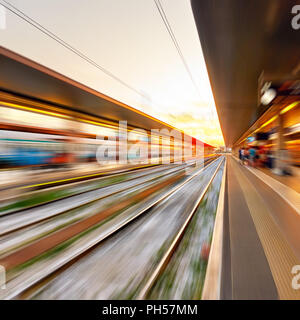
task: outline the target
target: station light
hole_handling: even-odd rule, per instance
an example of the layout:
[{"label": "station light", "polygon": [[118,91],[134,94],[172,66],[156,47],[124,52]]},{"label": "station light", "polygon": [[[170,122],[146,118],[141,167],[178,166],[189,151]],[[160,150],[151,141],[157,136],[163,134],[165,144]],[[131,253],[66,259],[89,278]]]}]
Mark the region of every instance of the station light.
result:
[{"label": "station light", "polygon": [[0,101],[0,104],[4,106],[11,107],[16,109],[20,109],[25,110],[31,112],[43,114],[55,117],[61,118],[70,119],[70,117],[66,115],[57,113],[56,112],[48,111],[40,109],[33,108],[25,106],[12,103],[4,102],[5,101]]},{"label": "station light", "polygon": [[275,89],[271,88],[267,90],[266,90],[262,96],[261,98],[261,102],[263,105],[267,105],[272,102],[272,100],[276,97],[277,93]]},{"label": "station light", "polygon": [[260,129],[266,126],[271,123],[277,119],[277,115],[273,117],[269,120],[264,123],[259,129]]},{"label": "station light", "polygon": [[271,119],[267,121],[263,124],[257,129],[253,132],[255,133],[258,132],[258,131],[274,121],[278,117],[276,114],[275,116],[271,118]]},{"label": "station light", "polygon": [[289,105],[280,111],[280,114],[283,114],[289,111],[298,105],[300,101],[297,101]]},{"label": "station light", "polygon": [[[72,120],[73,118],[67,115],[41,109],[34,108],[21,105],[7,102],[3,101],[0,101],[0,105],[6,106],[11,108],[23,110],[40,114],[42,114],[58,118],[60,118]],[[108,124],[89,120],[80,118],[76,120],[86,123],[95,125],[100,126],[116,129],[118,127]]]}]

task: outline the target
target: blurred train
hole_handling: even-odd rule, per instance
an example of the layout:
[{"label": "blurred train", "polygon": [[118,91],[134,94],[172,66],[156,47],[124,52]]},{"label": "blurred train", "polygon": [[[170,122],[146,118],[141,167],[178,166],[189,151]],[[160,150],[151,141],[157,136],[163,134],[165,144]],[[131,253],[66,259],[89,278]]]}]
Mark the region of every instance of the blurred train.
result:
[{"label": "blurred train", "polygon": [[[60,167],[66,167],[76,163],[97,162],[97,150],[105,141],[105,145],[112,150],[104,156],[107,162],[121,159],[122,141],[117,124],[105,123],[104,119],[87,120],[83,118],[66,115],[4,102],[0,102],[0,168],[25,167],[43,167],[47,168]],[[184,141],[182,137],[170,137],[164,133],[154,134],[146,130],[134,129],[128,125],[127,132],[130,138],[126,142],[126,160],[141,162],[150,161],[159,163],[164,162],[164,157],[169,158],[170,162],[175,162],[182,158],[184,154],[183,150],[190,150],[190,158],[198,156],[196,146],[202,145],[201,155],[205,156],[214,152],[214,148],[193,138]],[[149,151],[145,160],[138,150],[145,150]],[[141,148],[134,148],[137,144]],[[151,153],[152,148],[157,150]]]},{"label": "blurred train", "polygon": [[32,166],[48,166],[46,167],[64,165],[72,162],[71,153],[66,150],[66,148],[68,141],[64,136],[54,136],[47,134],[43,134],[18,131],[0,130],[0,167],[5,168],[5,167]]}]

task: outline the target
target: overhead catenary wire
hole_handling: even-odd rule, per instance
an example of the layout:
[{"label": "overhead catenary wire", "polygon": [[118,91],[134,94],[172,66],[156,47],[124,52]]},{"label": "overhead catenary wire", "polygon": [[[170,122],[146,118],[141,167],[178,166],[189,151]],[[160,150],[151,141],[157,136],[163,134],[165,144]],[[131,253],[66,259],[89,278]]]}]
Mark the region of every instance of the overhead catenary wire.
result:
[{"label": "overhead catenary wire", "polygon": [[[7,1],[5,0],[1,0],[0,4],[12,13],[43,33],[64,47],[78,56],[110,77],[148,101],[152,104],[153,102],[149,96],[138,90],[131,85],[127,83],[111,72],[94,61],[81,51],[74,47],[36,21]],[[187,72],[197,92],[201,95],[198,87],[194,79],[189,67],[183,54],[176,38],[168,20],[165,12],[161,4],[160,0],[154,0],[154,1],[169,34],[182,61]]]},{"label": "overhead catenary wire", "polygon": [[[195,80],[189,67],[183,54],[175,35],[169,22],[167,16],[163,7],[160,0],[153,0],[156,6],[165,26],[179,55],[191,81],[193,84],[197,92],[200,96],[201,98],[201,94]],[[213,118],[213,113],[210,109],[211,113],[211,114]]]},{"label": "overhead catenary wire", "polygon": [[10,3],[8,1],[2,0],[1,5],[11,12],[37,29],[64,47],[69,50],[95,67],[100,70],[107,75],[136,93],[151,102],[148,96],[144,94],[135,88],[118,77],[108,70],[101,66],[96,62],[80,51],[46,28],[36,21],[14,6]]},{"label": "overhead catenary wire", "polygon": [[154,0],[155,3],[160,15],[167,30],[170,36],[179,55],[188,74],[191,80],[197,91],[199,90],[197,85],[191,72],[184,56],[179,45],[175,35],[172,29],[165,12],[161,3],[160,0]]}]

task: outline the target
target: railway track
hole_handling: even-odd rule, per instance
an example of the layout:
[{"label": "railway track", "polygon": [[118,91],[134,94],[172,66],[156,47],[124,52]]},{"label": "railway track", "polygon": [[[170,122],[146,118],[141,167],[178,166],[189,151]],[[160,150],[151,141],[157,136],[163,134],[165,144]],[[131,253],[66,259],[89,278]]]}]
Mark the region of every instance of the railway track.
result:
[{"label": "railway track", "polygon": [[[81,176],[70,179],[65,179],[63,185],[55,185],[57,181],[52,181],[42,184],[48,186],[47,189],[36,190],[23,193],[24,194],[9,197],[0,201],[0,216],[6,215],[12,213],[16,213],[26,209],[30,209],[52,202],[98,189],[106,185],[111,185],[125,180],[129,181],[137,177],[141,177],[150,173],[162,171],[166,169],[166,167],[158,166],[157,168],[141,166],[143,167],[137,167],[128,171],[121,170],[121,172],[113,173],[115,172],[107,173],[100,173],[89,176]],[[23,190],[32,189],[35,185],[26,185]]]},{"label": "railway track", "polygon": [[83,198],[81,194],[61,201],[58,207],[54,207],[49,204],[43,207],[33,210],[28,209],[23,212],[7,216],[0,218],[1,225],[0,228],[0,259],[2,254],[9,254],[9,252],[46,236],[52,232],[65,227],[68,225],[89,217],[99,212],[99,207],[103,207],[112,206],[113,202],[121,201],[138,191],[138,190],[153,186],[183,172],[190,164],[187,165],[177,166],[144,173],[139,176],[132,177],[126,181],[118,184],[105,187],[88,193]]},{"label": "railway track", "polygon": [[[154,298],[150,294],[153,289],[157,283],[159,278],[161,277],[169,263],[174,256],[179,246],[182,242],[186,231],[195,215],[199,206],[201,202],[204,198],[208,191],[220,168],[223,163],[223,161],[219,163],[217,168],[211,177],[208,183],[204,189],[195,203],[189,215],[171,243],[168,249],[153,272],[149,278],[147,282],[143,287],[137,297],[138,300],[144,300],[148,298]],[[185,297],[187,299],[200,298],[200,294],[198,297],[193,296]],[[163,295],[161,298],[163,299],[170,298]],[[180,299],[185,298],[181,296]]]},{"label": "railway track", "polygon": [[[116,173],[111,172],[110,174],[106,173],[98,174],[90,178],[83,179],[82,176],[58,186],[53,186],[46,189],[30,191],[22,194],[3,199],[0,202],[0,217],[13,213],[17,213],[28,209],[32,209],[50,203],[77,195],[80,195],[106,186],[110,186],[125,181],[129,181],[158,172],[163,172],[169,169],[174,169],[181,166],[190,166],[194,164],[196,160],[188,160],[184,165],[177,164],[149,166],[143,166],[132,168],[128,171],[124,170],[120,172]],[[211,161],[214,157],[205,158],[205,162]],[[80,177],[80,182],[75,180]],[[30,188],[33,186],[27,186],[25,188]]]},{"label": "railway track", "polygon": [[147,183],[155,183],[156,181],[193,165],[195,163],[190,163],[178,166],[170,166],[162,168],[157,168],[152,171],[144,171],[140,174],[136,173],[130,176],[124,177],[120,180],[120,175],[112,177],[108,180],[101,180],[94,184],[87,184],[73,187],[73,191],[65,192],[63,197],[61,198],[50,201],[48,200],[37,205],[30,206],[23,210],[18,210],[0,215],[0,236],[4,235],[33,224],[71,211],[77,209],[83,209],[83,208],[99,201],[123,192],[128,192],[132,189],[140,188]]},{"label": "railway track", "polygon": [[[125,166],[121,168],[112,170],[113,169],[105,169],[100,171],[98,170],[94,170],[90,172],[85,172],[85,174],[75,175],[74,173],[66,171],[62,172],[58,170],[51,171],[51,176],[57,176],[53,181],[53,178],[47,181],[38,180],[33,183],[12,183],[3,187],[2,185],[0,188],[0,192],[6,191],[12,189],[19,190],[26,193],[31,191],[40,190],[61,185],[66,185],[82,181],[92,180],[101,177],[106,177],[111,175],[143,169],[152,168],[161,165],[159,164],[144,164],[146,165],[130,166]],[[6,169],[0,169],[0,173],[8,170]],[[62,173],[66,175],[63,179],[61,177]],[[12,171],[18,171],[17,170]]]},{"label": "railway track", "polygon": [[[1,298],[6,299],[15,298],[21,295],[28,296],[29,291],[32,296],[32,288],[38,289],[40,284],[48,281],[54,274],[63,272],[64,268],[76,262],[79,258],[88,254],[92,248],[109,239],[139,217],[152,210],[157,206],[176,194],[180,194],[181,190],[185,187],[205,170],[204,168],[200,169],[195,168],[194,173],[186,178],[182,181],[168,188],[163,187],[159,193],[155,192],[150,198],[142,199],[141,197],[139,202],[113,218],[85,235],[74,240],[73,237],[67,239],[70,243],[63,242],[58,245],[66,246],[67,249],[51,254],[47,257],[40,255],[31,259],[21,266],[14,266],[13,271],[9,271],[9,280],[7,288]],[[216,159],[207,167],[215,166],[220,160]],[[206,191],[202,191],[200,199]],[[217,169],[216,173],[221,164],[220,162]],[[212,182],[212,177],[209,184]],[[53,249],[58,249],[57,246]]]}]

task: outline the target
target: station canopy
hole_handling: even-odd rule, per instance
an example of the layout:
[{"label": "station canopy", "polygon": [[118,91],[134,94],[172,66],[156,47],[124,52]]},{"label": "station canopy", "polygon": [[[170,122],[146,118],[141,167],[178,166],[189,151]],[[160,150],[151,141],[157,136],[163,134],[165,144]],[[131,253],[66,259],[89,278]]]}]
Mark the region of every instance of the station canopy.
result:
[{"label": "station canopy", "polygon": [[279,83],[300,79],[300,29],[296,30],[292,27],[292,20],[294,16],[291,9],[300,2],[296,0],[285,1],[263,0],[254,0],[250,1],[232,0],[221,1],[217,0],[202,1],[192,0],[192,7],[212,87],[218,114],[226,145],[231,148],[243,134],[268,108],[260,103],[260,91],[266,82]]}]

